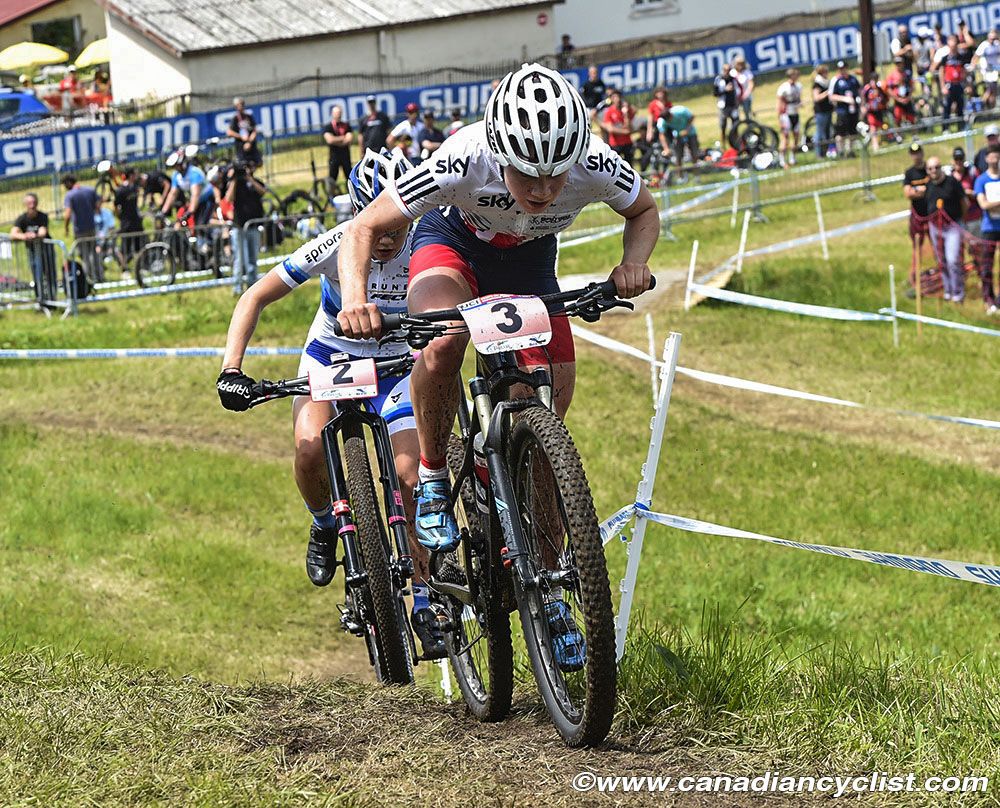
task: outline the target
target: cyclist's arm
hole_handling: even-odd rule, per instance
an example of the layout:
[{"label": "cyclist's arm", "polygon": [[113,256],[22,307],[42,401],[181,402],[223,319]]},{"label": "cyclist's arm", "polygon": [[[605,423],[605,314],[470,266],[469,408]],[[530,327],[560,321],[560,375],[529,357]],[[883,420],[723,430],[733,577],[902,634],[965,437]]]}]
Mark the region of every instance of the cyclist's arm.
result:
[{"label": "cyclist's arm", "polygon": [[610,279],[615,281],[619,296],[626,298],[637,296],[648,289],[650,275],[648,260],[656,244],[659,234],[659,215],[655,201],[647,188],[643,184],[635,201],[619,213],[626,219],[623,237],[623,258],[611,273]]},{"label": "cyclist's arm", "polygon": [[169,212],[176,198],[177,192],[177,187],[171,186],[167,192],[161,207],[161,213],[165,214]]},{"label": "cyclist's arm", "polygon": [[375,304],[369,303],[367,294],[373,247],[380,236],[386,233],[409,227],[412,220],[401,212],[388,192],[380,195],[345,228],[338,259],[338,273],[342,297],[342,308],[338,318],[346,336],[358,338],[368,338],[379,336],[381,331],[381,316]]},{"label": "cyclist's arm", "polygon": [[260,314],[266,306],[282,298],[293,290],[281,278],[276,270],[271,270],[266,276],[247,290],[240,298],[233,313],[228,332],[225,352],[222,368],[241,368],[246,349],[258,323]]},{"label": "cyclist's arm", "polygon": [[201,191],[202,187],[200,183],[191,185],[190,196],[190,212],[195,213],[199,206]]}]

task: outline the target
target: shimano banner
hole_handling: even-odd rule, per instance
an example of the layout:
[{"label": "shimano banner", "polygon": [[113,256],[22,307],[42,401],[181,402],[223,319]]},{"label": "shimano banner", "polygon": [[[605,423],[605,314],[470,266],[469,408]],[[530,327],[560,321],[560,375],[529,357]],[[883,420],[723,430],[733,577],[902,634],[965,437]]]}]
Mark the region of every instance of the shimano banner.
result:
[{"label": "shimano banner", "polygon": [[[606,84],[632,93],[647,92],[658,86],[674,87],[700,83],[713,77],[723,64],[743,55],[754,72],[767,72],[795,66],[859,57],[857,26],[848,26],[775,34],[750,41],[600,65],[601,77]],[[104,158],[154,156],[171,146],[224,135],[232,112],[228,110],[111,126],[77,128],[42,136],[0,139],[0,177],[34,173],[100,161]],[[320,131],[329,119],[332,106],[343,105],[346,119],[356,122],[367,113],[365,94],[266,103],[250,107],[264,133],[277,137]],[[414,102],[442,113],[457,107],[468,117],[480,113],[490,93],[489,81],[376,92],[379,107],[396,120],[408,103]],[[899,24],[908,24],[912,33],[940,24],[945,35],[954,31],[963,19],[975,35],[1000,26],[1000,0],[877,21],[878,36],[892,39]],[[585,67],[564,72],[578,86],[587,80]]]}]

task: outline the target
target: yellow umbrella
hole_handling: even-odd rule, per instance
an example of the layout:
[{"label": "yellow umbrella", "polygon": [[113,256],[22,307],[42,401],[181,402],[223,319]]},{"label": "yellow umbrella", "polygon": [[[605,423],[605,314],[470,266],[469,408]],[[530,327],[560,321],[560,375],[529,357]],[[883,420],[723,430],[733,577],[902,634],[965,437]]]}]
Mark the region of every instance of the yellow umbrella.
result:
[{"label": "yellow umbrella", "polygon": [[76,67],[88,67],[94,65],[109,63],[111,58],[108,38],[101,38],[87,45],[75,61]]},{"label": "yellow umbrella", "polygon": [[0,70],[10,70],[35,66],[61,63],[69,60],[69,55],[62,50],[45,44],[25,41],[15,44],[8,47],[0,52]]}]

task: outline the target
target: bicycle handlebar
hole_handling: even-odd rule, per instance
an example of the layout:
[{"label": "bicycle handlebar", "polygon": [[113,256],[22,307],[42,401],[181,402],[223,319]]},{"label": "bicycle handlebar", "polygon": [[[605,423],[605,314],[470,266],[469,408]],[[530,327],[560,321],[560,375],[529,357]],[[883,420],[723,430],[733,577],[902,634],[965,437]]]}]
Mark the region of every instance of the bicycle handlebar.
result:
[{"label": "bicycle handlebar", "polygon": [[[600,283],[592,283],[583,288],[540,296],[540,300],[544,303],[550,313],[578,314],[591,321],[597,320],[602,312],[617,306],[632,308],[632,304],[617,297],[617,287],[613,281],[608,280]],[[428,325],[461,319],[461,315],[457,308],[425,312],[417,315],[410,315],[406,313],[382,314],[382,341],[386,341],[396,332],[407,335],[410,331],[423,325]],[[572,311],[572,307],[558,311],[558,307],[568,303],[578,303],[581,311]],[[334,321],[334,331],[339,336],[343,336],[339,322]],[[651,275],[649,290],[655,289],[656,277]],[[426,340],[421,339],[417,341],[420,346],[426,345]],[[414,343],[408,339],[412,347]]]}]

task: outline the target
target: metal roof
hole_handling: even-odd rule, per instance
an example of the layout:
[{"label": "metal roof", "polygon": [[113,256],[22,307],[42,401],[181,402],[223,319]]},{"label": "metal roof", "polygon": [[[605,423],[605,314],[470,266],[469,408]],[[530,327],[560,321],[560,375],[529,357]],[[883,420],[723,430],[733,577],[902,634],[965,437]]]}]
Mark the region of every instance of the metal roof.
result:
[{"label": "metal roof", "polygon": [[58,0],[5,0],[0,8],[0,26],[4,26],[20,18],[58,2]]},{"label": "metal roof", "polygon": [[409,24],[557,3],[563,0],[388,0],[380,0],[377,7],[374,0],[186,0],[98,0],[108,11],[176,55],[180,55],[241,46],[320,37],[372,29],[387,29]]}]

